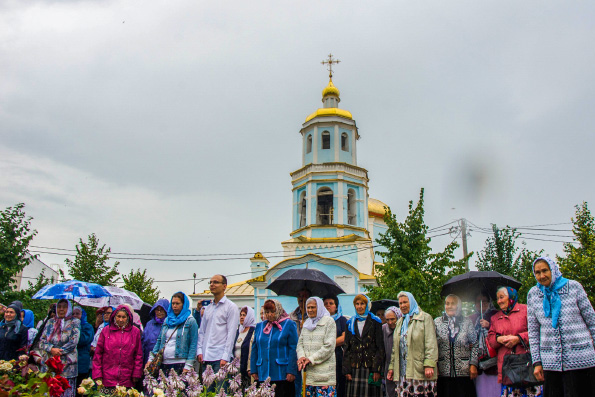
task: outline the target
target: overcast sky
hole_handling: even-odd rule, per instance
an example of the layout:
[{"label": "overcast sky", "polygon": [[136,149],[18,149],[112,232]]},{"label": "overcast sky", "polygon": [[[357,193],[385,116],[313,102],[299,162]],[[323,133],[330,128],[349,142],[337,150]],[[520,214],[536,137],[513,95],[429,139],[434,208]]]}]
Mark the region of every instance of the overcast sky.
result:
[{"label": "overcast sky", "polygon": [[[370,196],[384,201],[402,220],[409,200],[417,200],[421,186],[426,189],[426,224],[436,227],[464,217],[479,227],[569,223],[577,203],[594,201],[595,95],[594,2],[502,1],[297,1],[33,1],[5,0],[0,3],[0,209],[23,201],[38,233],[33,245],[69,249],[92,232],[115,252],[174,254],[253,253],[257,251],[278,251],[291,230],[291,188],[289,172],[301,168],[301,123],[318,107],[328,74],[320,63],[331,51],[340,61],[333,81],[342,93],[340,107],[351,111],[359,127],[358,164],[370,172]],[[232,274],[250,271],[248,259],[214,262],[155,262],[122,260],[121,271],[145,267],[156,281],[208,276],[216,272]],[[562,252],[562,243],[527,240],[527,247],[554,255]],[[162,293],[192,292],[192,283],[159,283]],[[480,251],[487,235],[472,230],[468,249]],[[433,239],[433,246],[440,250],[453,239],[448,234]],[[63,263],[65,256],[41,254],[45,263]],[[535,238],[560,240],[564,237],[526,235]],[[234,283],[249,276],[231,276]],[[569,224],[549,228],[571,229]],[[536,231],[556,235],[568,232]]]}]

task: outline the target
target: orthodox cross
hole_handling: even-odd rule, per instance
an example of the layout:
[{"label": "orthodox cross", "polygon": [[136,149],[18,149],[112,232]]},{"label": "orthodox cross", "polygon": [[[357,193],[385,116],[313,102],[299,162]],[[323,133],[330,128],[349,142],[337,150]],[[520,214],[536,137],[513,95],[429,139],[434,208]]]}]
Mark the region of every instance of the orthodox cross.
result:
[{"label": "orthodox cross", "polygon": [[333,72],[332,67],[333,64],[337,64],[341,61],[337,59],[333,59],[333,55],[331,54],[328,55],[328,60],[324,60],[320,63],[323,65],[328,65],[329,74],[329,78],[332,79]]}]

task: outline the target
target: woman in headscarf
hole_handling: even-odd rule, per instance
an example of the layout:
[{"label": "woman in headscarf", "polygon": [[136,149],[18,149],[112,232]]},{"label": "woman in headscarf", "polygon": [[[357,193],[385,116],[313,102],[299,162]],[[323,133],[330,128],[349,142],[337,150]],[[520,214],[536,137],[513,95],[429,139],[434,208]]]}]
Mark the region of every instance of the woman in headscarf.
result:
[{"label": "woman in headscarf", "polygon": [[19,352],[19,350],[26,348],[28,342],[27,329],[22,323],[20,319],[20,307],[13,302],[5,309],[4,318],[0,323],[0,360],[10,361],[8,360],[18,359],[19,354],[24,354],[24,352]]},{"label": "woman in headscarf", "polygon": [[383,370],[386,393],[388,397],[395,397],[396,387],[397,386],[395,382],[386,378],[392,355],[394,336],[394,332],[396,328],[397,321],[403,316],[399,308],[392,306],[386,309],[384,313],[385,320],[385,324],[382,325],[383,337],[385,349],[385,360]]},{"label": "woman in headscarf", "polygon": [[444,314],[434,320],[438,345],[438,395],[442,397],[476,396],[475,386],[473,382],[477,375],[478,360],[477,355],[477,335],[471,321],[462,315],[462,302],[458,296],[452,294],[445,297]]},{"label": "woman in headscarf", "polygon": [[46,360],[52,357],[60,357],[64,367],[62,374],[68,381],[71,387],[65,390],[62,397],[74,397],[76,393],[76,381],[78,373],[78,352],[77,347],[80,336],[80,320],[76,318],[72,317],[72,307],[70,301],[63,299],[58,301],[56,308],[56,317],[49,320],[42,334],[41,338],[35,352],[41,357],[43,365],[42,372],[47,372],[48,370],[45,364]]},{"label": "woman in headscarf", "polygon": [[100,335],[93,360],[92,376],[96,380],[100,380],[106,388],[113,388],[117,386],[132,387],[139,381],[142,375],[142,357],[141,334],[139,329],[133,325],[132,314],[127,306],[121,305],[111,314],[108,326],[104,327]]},{"label": "woman in headscarf", "polygon": [[396,395],[400,397],[415,395],[416,397],[435,396],[437,392],[436,382],[437,376],[436,368],[438,357],[438,350],[435,326],[431,315],[421,310],[412,294],[408,292],[403,291],[398,294],[399,307],[403,315],[398,321],[394,332],[392,356],[387,378],[397,383]]},{"label": "woman in headscarf", "polygon": [[535,377],[539,380],[544,381],[544,397],[555,396],[565,397],[583,395],[588,390],[595,395],[595,351],[593,343],[595,339],[595,312],[581,284],[563,277],[556,262],[548,257],[538,257],[533,264],[533,272],[538,284],[530,289],[528,296],[528,331]]},{"label": "woman in headscarf", "polygon": [[297,344],[298,371],[302,371],[308,366],[306,374],[306,397],[336,397],[336,362],[335,358],[336,334],[336,324],[325,307],[321,298],[311,297],[306,302],[306,310],[308,317],[305,321]]},{"label": "woman in headscarf", "polygon": [[78,354],[78,365],[77,388],[83,380],[89,377],[90,365],[91,367],[90,351],[91,343],[94,337],[94,331],[92,325],[88,323],[86,311],[79,306],[75,306],[73,310],[73,317],[79,319],[81,324],[79,341],[77,346]]},{"label": "woman in headscarf", "polygon": [[168,374],[172,368],[179,374],[188,372],[193,367],[197,354],[198,326],[195,319],[191,314],[190,299],[182,292],[177,292],[172,296],[165,321],[145,367],[148,366],[158,352],[163,349],[163,360],[161,368]]},{"label": "woman in headscarf", "polygon": [[[497,351],[498,361],[498,382],[502,384],[502,368],[504,356],[512,353],[519,354],[528,352],[523,345],[529,346],[527,316],[527,306],[523,304],[517,303],[518,299],[518,292],[514,289],[510,287],[500,287],[497,292],[497,303],[501,310],[493,316],[488,336],[488,342],[491,347]],[[537,387],[522,388],[512,387],[501,385],[501,395],[504,396],[514,395],[516,397],[533,397],[541,394],[541,386]]]},{"label": "woman in headscarf", "polygon": [[27,328],[27,350],[31,346],[36,335],[37,335],[38,331],[34,326],[34,313],[30,310],[24,308],[21,312],[21,321],[23,326]]},{"label": "woman in headscarf", "polygon": [[475,388],[477,396],[486,397],[499,397],[501,392],[501,387],[498,381],[498,373],[496,352],[488,346],[487,341],[488,333],[492,316],[497,312],[492,303],[489,294],[484,291],[477,293],[475,300],[475,312],[469,318],[473,325],[477,336],[478,366],[478,375],[475,381]]},{"label": "woman in headscarf", "polygon": [[91,354],[93,354],[98,342],[101,333],[104,327],[108,326],[112,313],[115,308],[110,306],[106,306],[99,309],[97,312],[96,318],[99,317],[101,312],[101,317],[103,321],[97,328],[95,333],[94,338],[91,344]]},{"label": "woman in headscarf", "polygon": [[385,356],[381,319],[370,312],[372,302],[365,294],[358,294],[353,301],[356,313],[347,323],[347,328],[343,361],[343,373],[347,379],[346,395],[351,397],[368,396],[381,397],[381,377]]},{"label": "woman in headscarf", "polygon": [[236,336],[236,340],[234,348],[234,357],[240,359],[240,370],[242,382],[242,389],[244,389],[250,385],[250,377],[249,364],[252,341],[254,330],[256,325],[254,311],[251,307],[245,306],[240,309],[240,324]]},{"label": "woman in headscarf", "polygon": [[141,338],[143,351],[143,365],[146,365],[150,354],[153,349],[160,334],[161,330],[166,318],[169,307],[169,301],[166,299],[159,299],[152,307],[149,313],[150,320],[147,323]]},{"label": "woman in headscarf", "polygon": [[336,330],[336,345],[335,349],[336,371],[336,393],[337,397],[345,397],[346,387],[346,382],[342,367],[343,361],[343,348],[345,340],[345,333],[347,329],[347,318],[342,315],[342,308],[339,303],[338,297],[334,295],[327,295],[323,300],[325,307],[335,322]]},{"label": "woman in headscarf", "polygon": [[294,381],[297,375],[297,358],[296,349],[298,341],[297,325],[290,318],[278,300],[266,300],[263,306],[267,320],[256,325],[250,360],[250,367],[251,375],[259,384],[270,377],[271,383],[276,385],[275,396],[280,397],[293,397],[295,393]]}]

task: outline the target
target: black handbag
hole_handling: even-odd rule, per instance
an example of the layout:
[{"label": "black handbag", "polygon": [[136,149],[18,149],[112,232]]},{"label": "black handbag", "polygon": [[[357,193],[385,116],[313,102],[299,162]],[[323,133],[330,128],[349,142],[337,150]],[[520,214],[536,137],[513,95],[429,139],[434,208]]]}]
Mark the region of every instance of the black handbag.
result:
[{"label": "black handbag", "polygon": [[540,385],[544,382],[538,381],[535,377],[530,350],[519,335],[522,346],[527,350],[528,353],[516,354],[513,349],[511,353],[504,356],[502,367],[502,384],[511,387],[520,387],[525,388]]}]

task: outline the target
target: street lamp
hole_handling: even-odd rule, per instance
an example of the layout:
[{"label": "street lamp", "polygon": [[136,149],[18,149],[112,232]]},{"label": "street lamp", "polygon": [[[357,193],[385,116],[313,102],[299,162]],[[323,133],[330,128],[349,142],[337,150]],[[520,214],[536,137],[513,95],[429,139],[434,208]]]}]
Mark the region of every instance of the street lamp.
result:
[{"label": "street lamp", "polygon": [[193,273],[194,284],[193,289],[193,294],[196,294],[195,285],[196,287],[196,273]]}]

